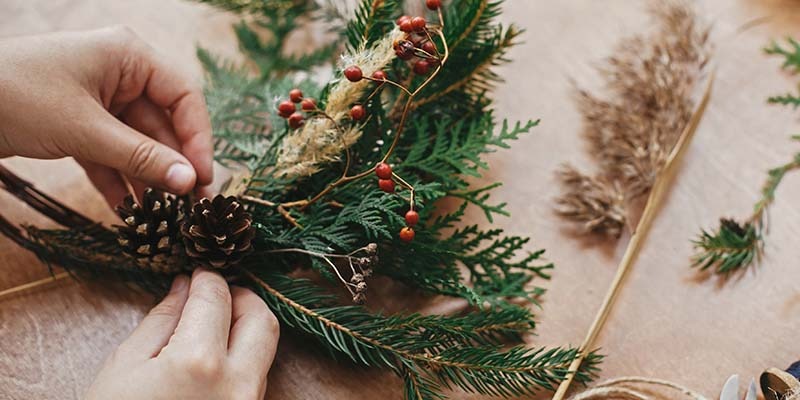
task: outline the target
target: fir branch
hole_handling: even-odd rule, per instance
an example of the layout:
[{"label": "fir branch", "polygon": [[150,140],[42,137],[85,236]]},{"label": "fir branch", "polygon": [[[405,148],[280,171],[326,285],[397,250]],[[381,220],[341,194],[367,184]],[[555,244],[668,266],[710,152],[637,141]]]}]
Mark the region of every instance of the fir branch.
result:
[{"label": "fir branch", "polygon": [[719,228],[714,232],[702,231],[700,237],[694,241],[695,246],[702,251],[694,257],[694,265],[703,270],[713,267],[716,273],[725,274],[741,269],[760,257],[762,246],[762,234],[752,222],[740,223],[730,219],[721,219]]},{"label": "fir branch", "polygon": [[394,17],[401,11],[401,5],[399,1],[395,0],[362,0],[357,8],[353,19],[348,23],[344,35],[348,39],[349,51],[356,52],[365,49],[367,44],[375,42],[386,35],[390,30],[394,28]]},{"label": "fir branch", "polygon": [[[755,205],[753,213],[745,220],[740,222],[730,218],[722,218],[718,228],[713,231],[703,230],[693,242],[698,253],[693,257],[693,265],[703,270],[713,268],[716,273],[727,274],[743,270],[759,261],[763,253],[764,241],[767,232],[766,219],[769,207],[775,200],[776,191],[786,174],[791,171],[800,168],[800,152],[794,156],[792,161],[768,171],[767,179],[761,191],[761,197]],[[800,72],[800,43],[789,37],[785,48],[775,41],[764,49],[767,54],[781,56],[784,60],[782,68],[794,73]],[[784,96],[774,96],[767,99],[771,103],[799,106],[800,98],[794,95],[788,94]]]},{"label": "fir branch", "polygon": [[769,171],[767,180],[762,188],[761,197],[754,207],[754,211],[746,221],[740,222],[727,218],[721,219],[719,228],[712,232],[703,230],[697,239],[693,242],[698,251],[694,258],[694,265],[703,270],[713,267],[716,273],[725,274],[741,270],[760,260],[764,246],[764,238],[767,228],[766,216],[770,205],[774,202],[776,191],[784,177],[790,171],[800,168],[800,152],[793,161]]},{"label": "fir branch", "polygon": [[[382,322],[380,316],[365,314],[359,307],[328,306],[327,297],[321,294],[305,281],[274,275],[255,275],[245,270],[245,275],[254,281],[255,287],[285,325],[302,329],[352,361],[363,365],[389,368],[406,380],[406,386],[415,393],[437,393],[440,386],[449,387],[455,386],[469,392],[505,396],[532,394],[543,388],[550,388],[565,378],[566,368],[577,355],[576,349],[528,349],[519,346],[503,352],[496,347],[476,345],[468,334],[466,338],[461,333],[470,329],[479,329],[483,318],[479,315],[454,319],[439,316],[423,317],[415,315],[407,317],[392,317]],[[576,377],[577,381],[586,382],[600,358],[594,354]],[[458,334],[443,331],[442,327],[459,327]]]}]

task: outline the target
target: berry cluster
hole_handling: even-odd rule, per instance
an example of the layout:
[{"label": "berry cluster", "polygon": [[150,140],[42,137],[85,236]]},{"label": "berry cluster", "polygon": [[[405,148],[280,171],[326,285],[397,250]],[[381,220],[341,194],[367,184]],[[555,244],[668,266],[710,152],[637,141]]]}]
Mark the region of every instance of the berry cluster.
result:
[{"label": "berry cluster", "polygon": [[[428,30],[426,18],[420,16],[412,17],[405,15],[397,19],[396,22],[400,29],[407,34],[404,38],[395,42],[394,47],[395,53],[399,59],[411,62],[413,72],[418,75],[426,75],[441,62],[441,55]],[[427,0],[428,8],[434,10],[439,8],[442,3],[438,0]]]},{"label": "berry cluster", "polygon": [[[358,82],[365,79],[375,82],[381,85],[387,81],[387,76],[384,71],[378,70],[373,72],[370,78],[365,78],[363,72],[359,66],[355,65],[352,65],[344,69],[343,73],[346,79],[351,82]],[[350,113],[351,120],[360,121],[366,117],[366,110],[363,105],[357,104],[352,106]]]},{"label": "berry cluster", "polygon": [[311,98],[304,98],[301,89],[294,88],[289,93],[289,99],[283,101],[278,104],[278,111],[279,115],[287,120],[291,129],[296,129],[304,125],[305,117],[302,112],[298,111],[296,104],[299,103],[302,111],[309,113],[317,111],[317,106],[315,100]]},{"label": "berry cluster", "polygon": [[[402,241],[409,242],[414,241],[415,233],[413,228],[419,221],[419,215],[414,209],[414,187],[393,172],[390,165],[385,162],[389,157],[397,144],[414,97],[438,72],[447,59],[449,52],[442,30],[444,23],[440,9],[442,0],[424,0],[427,8],[438,12],[439,25],[430,25],[423,16],[402,16],[395,21],[405,36],[394,43],[394,50],[397,57],[411,64],[411,69],[415,75],[429,77],[414,91],[397,82],[389,79],[384,71],[378,69],[367,76],[358,64],[347,66],[343,71],[344,78],[350,82],[355,83],[367,80],[377,84],[372,93],[359,103],[353,105],[350,110],[350,118],[355,122],[365,120],[368,111],[364,107],[387,83],[403,90],[408,96],[392,144],[381,162],[373,168],[378,177],[378,187],[386,193],[395,193],[396,182],[410,191],[409,210],[405,216],[406,226],[401,229],[399,236]],[[290,101],[284,101],[279,106],[280,115],[289,119],[289,125],[294,129],[303,125],[303,114],[296,112],[295,103],[302,101],[302,93],[290,94]],[[294,203],[307,205],[316,201],[340,184],[365,176],[369,171],[354,175],[348,175],[350,160],[349,152],[343,176],[308,201]],[[310,110],[332,120],[338,127],[338,123],[312,104]],[[432,35],[437,35],[443,46],[443,53],[439,50]]]},{"label": "berry cluster", "polygon": [[[387,193],[393,193],[395,189],[394,175],[391,166],[385,162],[381,162],[375,166],[375,172],[378,177],[378,185],[381,190]],[[399,236],[402,241],[407,242],[413,241],[415,234],[413,227],[416,226],[419,221],[419,215],[413,208],[413,195],[409,211],[405,215],[405,219],[407,226],[401,229]],[[413,193],[413,188],[409,187]]]}]

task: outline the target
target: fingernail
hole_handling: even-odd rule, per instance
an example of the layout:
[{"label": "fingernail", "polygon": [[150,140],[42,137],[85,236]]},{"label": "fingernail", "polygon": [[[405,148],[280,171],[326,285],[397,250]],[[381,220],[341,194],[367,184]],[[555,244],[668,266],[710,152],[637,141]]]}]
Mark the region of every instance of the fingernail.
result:
[{"label": "fingernail", "polygon": [[168,168],[165,179],[167,187],[172,191],[178,193],[182,193],[190,189],[194,182],[195,176],[194,170],[190,167],[182,163],[175,163]]},{"label": "fingernail", "polygon": [[178,275],[174,280],[170,291],[173,292],[178,292],[183,290],[187,286],[188,282],[189,281],[187,276],[183,275]]}]

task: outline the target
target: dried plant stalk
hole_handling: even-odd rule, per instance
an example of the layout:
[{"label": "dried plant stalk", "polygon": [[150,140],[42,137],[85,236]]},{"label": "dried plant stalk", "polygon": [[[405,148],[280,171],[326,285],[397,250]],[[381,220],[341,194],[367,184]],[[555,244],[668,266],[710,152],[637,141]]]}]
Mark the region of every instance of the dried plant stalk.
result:
[{"label": "dried plant stalk", "polygon": [[[357,125],[342,130],[336,126],[348,117],[350,108],[375,84],[369,81],[352,82],[342,79],[331,87],[324,111],[332,119],[316,118],[307,120],[302,128],[291,133],[283,142],[276,169],[275,175],[289,177],[308,176],[318,172],[322,164],[338,160],[341,154],[361,137],[362,131]],[[367,77],[375,71],[381,70],[395,58],[394,43],[406,34],[396,28],[370,49],[363,49],[354,54],[344,56],[341,63],[345,66],[358,64]]]},{"label": "dried plant stalk", "polygon": [[[626,203],[649,192],[683,130],[689,121],[696,103],[698,81],[702,80],[711,49],[708,43],[709,28],[698,21],[691,7],[683,2],[657,2],[650,10],[658,24],[657,30],[649,36],[634,36],[623,41],[601,70],[606,83],[605,91],[599,95],[580,89],[577,94],[577,102],[583,117],[585,127],[584,134],[598,163],[600,174],[611,187],[618,185],[621,189]],[[558,200],[559,204],[582,204],[598,194],[577,193],[569,175],[559,174],[559,179],[566,190]],[[618,235],[619,224],[605,224],[589,231],[614,236]],[[584,225],[589,214],[559,213],[567,219]]]},{"label": "dried plant stalk", "polygon": [[566,164],[556,173],[564,188],[564,195],[557,200],[557,211],[559,215],[579,223],[581,227],[581,231],[585,233],[601,233],[611,235],[616,237],[620,235],[625,224],[624,196],[619,185],[599,177],[593,177],[583,174],[570,165]]}]

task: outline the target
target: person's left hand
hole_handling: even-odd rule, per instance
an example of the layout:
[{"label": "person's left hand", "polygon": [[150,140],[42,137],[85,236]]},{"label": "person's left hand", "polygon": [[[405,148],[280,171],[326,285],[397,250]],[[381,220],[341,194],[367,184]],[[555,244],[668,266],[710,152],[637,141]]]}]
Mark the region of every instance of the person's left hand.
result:
[{"label": "person's left hand", "polygon": [[258,295],[248,289],[237,287],[230,288],[224,278],[215,272],[197,268],[190,281],[186,276],[177,276],[167,297],[149,313],[131,335],[108,359],[88,391],[86,400],[194,400],[262,400],[266,390],[268,373],[275,356],[279,335],[279,325],[277,319]]}]

